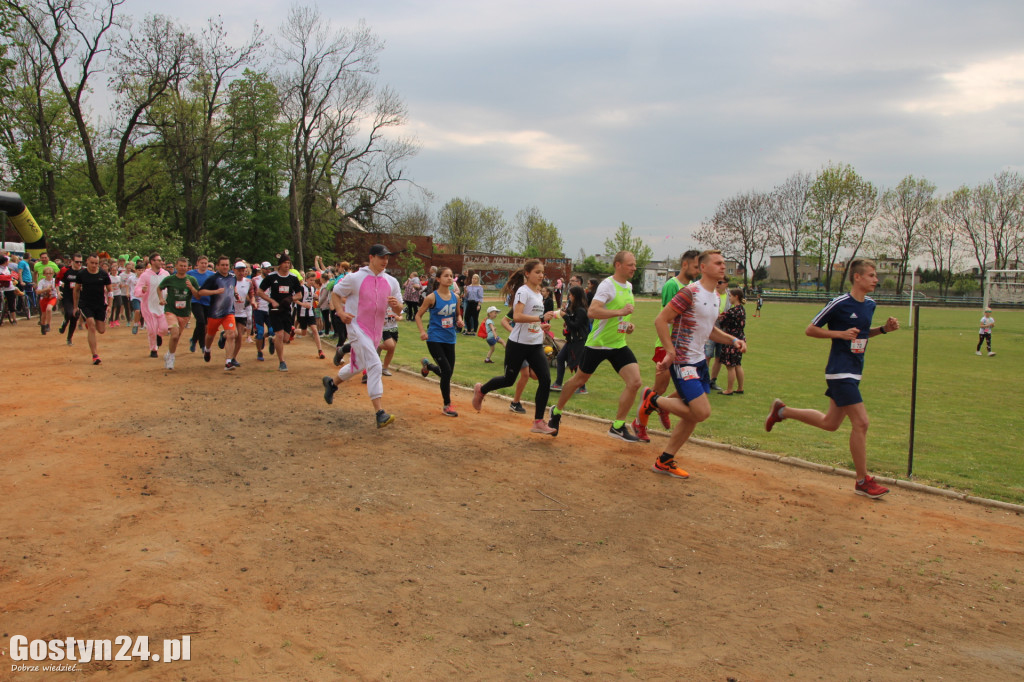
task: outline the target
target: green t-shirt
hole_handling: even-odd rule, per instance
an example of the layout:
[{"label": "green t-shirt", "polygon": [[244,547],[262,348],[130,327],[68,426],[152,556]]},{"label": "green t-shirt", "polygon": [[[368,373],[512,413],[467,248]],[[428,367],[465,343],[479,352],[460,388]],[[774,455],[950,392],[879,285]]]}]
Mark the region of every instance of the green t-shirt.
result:
[{"label": "green t-shirt", "polygon": [[[626,347],[626,334],[619,331],[620,323],[624,325],[630,322],[631,315],[594,320],[593,326],[585,344],[587,347],[612,349]],[[611,276],[604,279],[598,286],[593,299],[604,302],[606,310],[617,310],[634,303],[631,283],[628,281],[624,284],[619,283]]]},{"label": "green t-shirt", "polygon": [[170,313],[180,317],[190,317],[190,304],[193,294],[186,283],[191,282],[192,286],[199,290],[199,284],[195,277],[188,275],[184,278],[180,278],[175,274],[171,274],[162,280],[158,288],[167,290],[165,308],[165,313]]}]

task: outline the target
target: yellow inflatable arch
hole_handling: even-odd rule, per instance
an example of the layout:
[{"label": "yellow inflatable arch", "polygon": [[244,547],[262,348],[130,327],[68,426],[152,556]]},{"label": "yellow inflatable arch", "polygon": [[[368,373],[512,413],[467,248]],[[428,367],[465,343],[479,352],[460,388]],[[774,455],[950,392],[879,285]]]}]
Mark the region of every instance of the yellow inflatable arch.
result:
[{"label": "yellow inflatable arch", "polygon": [[24,242],[26,251],[30,257],[38,258],[40,254],[46,250],[46,244],[43,232],[18,194],[11,192],[0,192],[0,210],[7,213],[8,218]]}]

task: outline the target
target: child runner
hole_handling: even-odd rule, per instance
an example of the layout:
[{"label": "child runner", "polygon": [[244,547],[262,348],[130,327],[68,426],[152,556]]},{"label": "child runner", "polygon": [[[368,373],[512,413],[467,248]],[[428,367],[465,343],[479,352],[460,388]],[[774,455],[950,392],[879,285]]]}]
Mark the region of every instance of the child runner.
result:
[{"label": "child runner", "polygon": [[53,265],[47,265],[42,271],[42,276],[38,278],[36,285],[36,290],[39,304],[40,316],[41,332],[44,336],[49,330],[52,313],[52,307],[55,306],[57,299],[57,283],[55,279],[55,271]]},{"label": "child runner", "polygon": [[555,383],[551,386],[551,391],[561,391],[564,374],[567,365],[575,373],[582,357],[586,339],[590,329],[590,324],[587,312],[586,295],[581,286],[572,286],[569,290],[567,307],[564,314],[564,322],[566,333],[566,341],[556,358],[557,372]]},{"label": "child runner", "polygon": [[484,323],[485,333],[485,337],[489,347],[488,353],[484,360],[484,363],[493,363],[492,357],[496,345],[501,345],[504,350],[506,346],[505,341],[497,334],[494,321],[500,313],[499,309],[494,306],[490,306],[486,312],[486,317]]},{"label": "child runner", "polygon": [[314,270],[306,273],[305,280],[302,286],[302,296],[301,301],[297,302],[298,312],[298,323],[300,331],[304,336],[307,331],[312,335],[317,350],[319,360],[325,358],[323,351],[317,323],[316,305],[318,301],[317,279]]},{"label": "child runner", "polygon": [[753,317],[761,317],[761,311],[763,304],[763,293],[759,292],[757,297],[756,304],[756,308],[755,313]]},{"label": "child runner", "polygon": [[[440,377],[440,387],[443,404],[442,412],[445,416],[458,417],[451,404],[450,383],[455,363],[456,329],[464,326],[458,298],[452,291],[453,275],[451,268],[445,267],[438,272],[436,290],[428,294],[416,314],[415,319],[422,340],[427,341],[427,349],[436,364],[431,364],[427,358],[421,358],[421,374],[425,377],[432,371]],[[429,311],[429,331],[425,331],[422,324],[422,317],[425,311]]]},{"label": "child runner", "polygon": [[992,311],[990,308],[986,308],[980,322],[979,337],[975,355],[982,355],[981,349],[983,342],[987,344],[988,357],[996,355],[992,350],[991,335],[995,324],[995,320],[991,315]]},{"label": "child runner", "polygon": [[132,325],[131,329],[133,335],[137,334],[141,321],[141,298],[135,294],[135,288],[142,273],[145,267],[141,260],[135,263],[134,267],[129,269],[126,281],[128,287],[127,292],[129,299],[129,308],[131,316]]},{"label": "child runner", "polygon": [[831,339],[831,348],[827,364],[825,377],[828,388],[824,394],[830,398],[828,413],[824,414],[816,410],[787,407],[783,401],[775,399],[765,423],[766,431],[771,431],[775,423],[791,418],[827,431],[836,431],[847,417],[852,424],[849,445],[857,476],[855,493],[875,499],[889,492],[866,473],[866,438],[869,419],[859,388],[869,338],[900,329],[897,319],[890,316],[882,327],[870,328],[876,304],[868,295],[879,285],[875,264],[868,259],[856,259],[850,265],[851,292],[833,299],[819,312],[804,332],[811,338]]},{"label": "child runner", "polygon": [[502,297],[514,293],[512,301],[514,328],[510,335],[506,349],[503,375],[494,377],[484,384],[477,383],[474,387],[473,406],[475,410],[480,411],[484,397],[488,392],[513,385],[525,359],[538,378],[538,386],[535,398],[535,412],[531,432],[549,435],[557,435],[557,430],[548,426],[543,420],[550,389],[550,373],[543,345],[544,335],[550,328],[549,320],[560,315],[558,311],[544,312],[544,304],[540,292],[541,284],[544,278],[544,266],[538,259],[529,259],[522,268],[511,276],[502,291]]},{"label": "child runner", "polygon": [[378,347],[378,354],[383,350],[385,354],[382,363],[382,376],[393,376],[389,369],[390,364],[393,359],[397,345],[399,334],[399,315],[394,314],[389,307],[386,311],[384,323],[382,330],[382,340]]}]

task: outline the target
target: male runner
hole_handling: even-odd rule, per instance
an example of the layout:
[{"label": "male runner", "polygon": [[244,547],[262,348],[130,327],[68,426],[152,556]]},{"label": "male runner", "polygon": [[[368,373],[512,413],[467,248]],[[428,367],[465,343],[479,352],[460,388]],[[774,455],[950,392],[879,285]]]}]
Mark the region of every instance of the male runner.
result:
[{"label": "male runner", "polygon": [[[192,297],[191,302],[191,309],[196,321],[196,325],[191,338],[189,346],[190,352],[195,352],[197,345],[204,341],[210,309],[210,299],[208,295],[201,297]],[[202,255],[197,258],[196,268],[187,272],[198,284],[198,288],[203,288],[208,280],[215,273],[209,267],[209,259]],[[204,348],[204,353],[209,349]]]},{"label": "male runner", "polygon": [[[694,249],[685,252],[681,257],[679,271],[677,275],[667,280],[661,289],[661,301],[663,308],[672,300],[681,288],[700,278],[700,272],[698,260],[700,252]],[[656,394],[663,395],[668,387],[671,378],[670,371],[660,369],[660,363],[667,353],[659,340],[655,348],[652,360],[655,364],[655,379],[652,389]],[[634,430],[643,441],[649,442],[646,423],[642,424],[635,418],[632,424]],[[668,411],[658,411],[662,426],[667,430],[671,429]]]},{"label": "male runner", "polygon": [[641,440],[631,432],[625,423],[642,383],[638,362],[632,351],[626,344],[626,336],[634,331],[634,326],[630,320],[634,307],[631,279],[636,269],[636,257],[628,251],[620,251],[613,259],[614,273],[600,283],[588,309],[588,316],[596,321],[587,339],[578,370],[564,385],[556,407],[552,408],[548,426],[558,431],[563,408],[575,393],[577,387],[584,385],[602,362],[608,360],[626,384],[619,396],[617,413],[608,434],[612,437],[628,442],[637,442]]},{"label": "male runner", "polygon": [[135,286],[135,292],[142,302],[141,312],[145,322],[149,343],[151,358],[158,358],[158,349],[162,344],[164,334],[168,331],[163,307],[160,303],[158,286],[169,273],[162,267],[163,261],[159,253],[153,252],[149,258],[149,266],[140,276]]},{"label": "male runner", "polygon": [[165,317],[170,334],[168,350],[165,354],[165,369],[174,370],[176,349],[181,335],[186,331],[190,315],[190,304],[198,291],[200,286],[196,278],[188,273],[188,259],[180,256],[175,263],[175,273],[164,278],[157,286],[160,297],[160,302],[164,307]]},{"label": "male runner", "polygon": [[[273,354],[275,350],[273,338],[273,330],[269,324],[269,301],[254,295],[255,304],[253,312],[253,329],[256,335],[257,361],[264,361],[264,353],[265,337],[270,336],[270,353]],[[270,262],[264,261],[252,278],[252,289],[255,294],[263,280],[272,270]]]},{"label": "male runner", "polygon": [[851,292],[833,299],[821,310],[804,332],[808,337],[832,340],[825,377],[828,388],[825,393],[830,399],[828,412],[824,414],[816,410],[787,407],[783,401],[776,399],[773,403],[765,424],[766,431],[771,431],[775,423],[791,418],[827,431],[836,431],[845,419],[849,418],[851,425],[849,445],[856,472],[855,493],[875,499],[887,494],[889,490],[879,484],[867,473],[866,458],[866,438],[869,422],[868,415],[859,390],[868,338],[900,329],[896,318],[890,316],[884,325],[871,329],[871,323],[876,304],[868,295],[879,285],[875,263],[867,259],[856,259],[850,265]]},{"label": "male runner", "polygon": [[109,274],[99,267],[99,258],[94,253],[86,259],[86,268],[77,272],[75,287],[73,292],[74,316],[82,318],[86,325],[90,350],[92,354],[92,363],[98,366],[101,362],[98,353],[97,334],[104,334],[106,330],[107,297],[112,288]]},{"label": "male runner", "polygon": [[[391,252],[382,244],[375,244],[370,248],[368,265],[338,281],[332,293],[332,300],[342,321],[346,324],[350,349],[349,362],[340,368],[337,375],[339,382],[360,374],[365,369],[367,373],[367,391],[376,414],[375,419],[378,430],[395,421],[394,416],[385,412],[382,405],[383,386],[381,361],[376,349],[381,342],[383,326],[387,307],[397,316],[402,312],[401,288],[397,280],[385,272]],[[321,378],[324,388],[324,399],[330,405],[333,401],[333,395],[337,390],[337,382],[328,376]]]},{"label": "male runner", "polygon": [[698,256],[701,279],[681,289],[656,318],[655,327],[665,349],[674,348],[659,364],[662,370],[670,370],[672,379],[678,394],[677,398],[662,397],[650,388],[645,389],[637,418],[642,425],[646,426],[649,414],[656,410],[665,410],[681,418],[673,430],[665,450],[652,467],[652,471],[678,478],[688,478],[689,474],[676,466],[675,455],[691,435],[697,424],[707,419],[711,413],[711,406],[707,396],[710,391],[710,380],[704,346],[707,340],[732,344],[742,352],[746,352],[746,342],[735,338],[714,326],[718,316],[720,300],[716,290],[717,282],[723,279],[726,267],[721,251],[709,249]]},{"label": "male runner", "polygon": [[74,293],[78,275],[85,269],[81,266],[83,262],[81,253],[75,253],[68,266],[61,269],[57,276],[57,280],[60,284],[60,295],[64,319],[58,333],[64,334],[67,329],[67,346],[73,346],[72,340],[77,326],[78,319],[75,312]]},{"label": "male runner", "polygon": [[288,371],[284,356],[284,347],[294,336],[294,331],[292,302],[294,296],[299,296],[300,300],[303,293],[302,282],[298,277],[291,273],[291,259],[286,253],[279,256],[277,270],[263,277],[255,294],[269,303],[270,308],[269,321],[274,333],[282,332],[281,338],[277,339],[276,350],[279,362],[279,371]]},{"label": "male runner", "polygon": [[198,297],[210,296],[210,314],[207,320],[204,342],[204,361],[209,362],[211,358],[211,346],[218,330],[223,329],[228,346],[225,350],[225,371],[235,370],[235,365],[231,361],[231,354],[237,332],[234,314],[234,288],[236,284],[236,277],[230,270],[230,258],[222,255],[217,260],[215,273],[207,281],[206,285],[198,291]]},{"label": "male runner", "polygon": [[248,266],[242,261],[237,261],[234,267],[236,282],[234,290],[234,314],[236,325],[236,333],[233,351],[228,347],[231,364],[236,368],[241,366],[236,357],[240,351],[245,330],[248,324],[248,317],[254,308],[254,289],[251,278],[244,276]]}]

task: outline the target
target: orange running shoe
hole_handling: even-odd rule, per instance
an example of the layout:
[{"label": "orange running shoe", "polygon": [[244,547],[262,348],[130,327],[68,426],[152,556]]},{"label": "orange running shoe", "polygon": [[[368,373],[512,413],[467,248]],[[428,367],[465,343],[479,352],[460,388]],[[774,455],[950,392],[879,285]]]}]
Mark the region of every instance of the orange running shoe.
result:
[{"label": "orange running shoe", "polygon": [[663,464],[659,458],[651,468],[654,472],[667,475],[672,477],[684,479],[689,478],[689,474],[685,471],[677,467],[673,459]]}]

